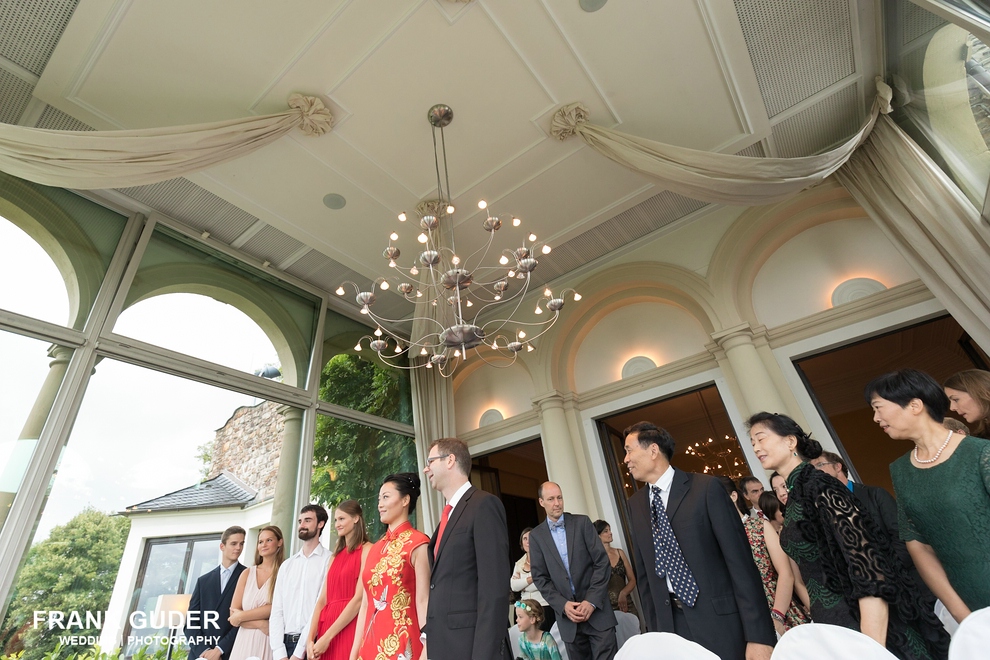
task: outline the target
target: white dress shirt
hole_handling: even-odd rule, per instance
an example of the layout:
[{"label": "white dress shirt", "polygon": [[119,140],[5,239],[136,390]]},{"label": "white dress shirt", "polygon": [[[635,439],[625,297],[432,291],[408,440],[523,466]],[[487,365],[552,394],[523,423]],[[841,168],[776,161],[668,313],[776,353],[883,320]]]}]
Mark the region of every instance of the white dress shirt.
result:
[{"label": "white dress shirt", "polygon": [[[331,555],[330,551],[318,544],[312,554],[307,557],[301,550],[283,562],[279,569],[276,582],[269,621],[269,639],[273,654],[273,660],[282,660],[291,655],[300,660],[305,657],[310,621],[323,584]],[[300,638],[294,650],[285,648],[283,637],[287,634],[299,634]]]},{"label": "white dress shirt", "polygon": [[[674,475],[674,469],[669,464],[667,469],[653,485],[659,487],[661,499],[665,513],[669,500],[670,492]],[[673,593],[674,589],[670,580],[669,576],[665,576],[668,592]],[[653,491],[652,488],[648,491],[651,508],[651,526],[652,524],[652,515]]]},{"label": "white dress shirt", "polygon": [[[453,510],[457,505],[457,504],[466,492],[471,486],[470,480],[463,484],[453,495],[447,503],[451,508],[451,514]],[[449,520],[449,513],[448,518]]]}]

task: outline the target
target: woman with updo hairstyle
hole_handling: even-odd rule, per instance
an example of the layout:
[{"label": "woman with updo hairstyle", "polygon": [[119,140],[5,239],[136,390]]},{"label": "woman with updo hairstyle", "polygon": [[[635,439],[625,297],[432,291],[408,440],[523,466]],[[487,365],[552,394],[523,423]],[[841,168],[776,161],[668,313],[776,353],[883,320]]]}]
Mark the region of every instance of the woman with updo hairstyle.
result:
[{"label": "woman with updo hairstyle", "polygon": [[428,536],[414,529],[409,519],[420,494],[420,479],[416,473],[398,473],[385,477],[379,492],[378,511],[382,523],[387,526],[387,532],[371,548],[366,559],[362,579],[364,589],[351,660],[373,660],[418,659],[427,657],[420,635],[426,619],[430,581],[430,568],[427,553]]},{"label": "woman with updo hairstyle", "polygon": [[814,468],[807,462],[822,455],[822,445],[809,437],[794,420],[785,415],[763,412],[751,416],[747,423],[754,452],[765,469],[778,471],[786,480],[789,496],[780,541],[782,549],[793,561],[808,592],[812,619],[816,622],[846,627],[868,635],[901,660],[940,660],[948,657],[949,636],[933,611],[925,606],[918,594],[918,588],[898,558],[885,531],[860,509],[858,502],[849,490],[835,478]]},{"label": "woman with updo hairstyle", "polygon": [[963,417],[971,429],[971,435],[982,438],[990,438],[990,372],[976,369],[959,372],[947,379],[943,385],[944,391],[950,402],[950,410]]}]

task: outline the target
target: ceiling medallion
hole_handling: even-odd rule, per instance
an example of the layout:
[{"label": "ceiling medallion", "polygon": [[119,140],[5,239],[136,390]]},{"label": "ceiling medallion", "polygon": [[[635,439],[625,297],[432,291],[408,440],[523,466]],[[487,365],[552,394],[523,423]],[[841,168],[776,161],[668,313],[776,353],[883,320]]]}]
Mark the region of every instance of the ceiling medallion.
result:
[{"label": "ceiling medallion", "polygon": [[[517,247],[493,251],[495,233],[504,227],[518,230],[522,220],[510,214],[494,215],[484,200],[478,201],[478,208],[486,212],[480,228],[488,234],[485,246],[463,259],[457,252],[453,232],[454,207],[451,199],[443,129],[453,121],[452,108],[441,103],[429,109],[427,118],[432,127],[437,181],[437,198],[417,205],[420,252],[407,266],[400,261],[401,251],[394,243],[400,237],[393,231],[382,254],[395,276],[377,278],[368,291],[351,282],[361,313],[369,316],[378,326],[372,335],[361,338],[353,349],[360,352],[365,342],[386,363],[399,368],[434,368],[447,378],[472,352],[485,363],[499,367],[511,366],[521,351],[534,351],[533,341],[551,328],[559,316],[567,293],[576,301],[582,297],[571,288],[555,293],[546,287],[533,312],[542,318],[520,322],[519,310],[541,256],[551,253],[551,247],[531,233],[520,239]],[[417,306],[414,317],[409,320],[383,318],[373,311],[378,295],[391,290]],[[413,329],[426,328],[407,340],[391,329],[401,323],[412,323]],[[398,216],[399,223],[408,221],[405,211]],[[335,292],[342,297],[346,292],[342,284]],[[493,263],[484,264],[491,253]]]}]

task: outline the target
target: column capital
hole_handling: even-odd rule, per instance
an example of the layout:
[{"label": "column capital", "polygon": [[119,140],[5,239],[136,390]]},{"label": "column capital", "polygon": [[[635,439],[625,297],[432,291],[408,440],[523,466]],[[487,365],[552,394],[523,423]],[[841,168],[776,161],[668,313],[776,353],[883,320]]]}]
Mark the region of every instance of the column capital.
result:
[{"label": "column capital", "polygon": [[56,344],[52,344],[47,351],[48,356],[53,359],[49,366],[52,366],[57,363],[68,363],[73,352],[72,348]]},{"label": "column capital", "polygon": [[535,410],[541,412],[549,409],[556,408],[573,407],[578,400],[577,396],[570,392],[561,392],[554,389],[540,394],[530,399]]},{"label": "column capital", "polygon": [[297,420],[302,419],[303,414],[303,410],[294,406],[286,405],[281,405],[276,410],[277,413],[281,415],[287,420]]}]

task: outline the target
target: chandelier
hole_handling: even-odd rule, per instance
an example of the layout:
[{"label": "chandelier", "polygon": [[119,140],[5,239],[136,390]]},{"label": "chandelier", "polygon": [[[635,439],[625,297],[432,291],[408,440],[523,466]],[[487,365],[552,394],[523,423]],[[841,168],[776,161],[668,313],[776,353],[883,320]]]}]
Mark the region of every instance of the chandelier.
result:
[{"label": "chandelier", "polygon": [[701,460],[704,464],[703,473],[723,475],[733,478],[738,478],[749,474],[747,465],[738,447],[738,441],[730,435],[725,435],[725,440],[716,442],[710,436],[706,442],[700,441],[688,446],[684,453]]},{"label": "chandelier", "polygon": [[[335,291],[342,296],[346,293],[344,285],[352,285],[361,313],[369,316],[377,326],[373,334],[361,338],[353,349],[360,352],[365,342],[386,363],[399,368],[435,368],[445,377],[452,375],[459,364],[468,359],[469,350],[486,363],[498,367],[509,367],[521,351],[534,351],[534,342],[555,324],[568,294],[576,301],[582,297],[571,288],[555,293],[546,287],[532,312],[544,318],[525,322],[518,320],[520,308],[530,287],[532,274],[539,264],[539,257],[551,253],[551,247],[531,233],[518,239],[517,247],[497,250],[494,235],[505,225],[517,229],[523,224],[516,215],[495,215],[483,199],[477,206],[486,213],[479,229],[488,233],[483,245],[468,256],[458,254],[453,231],[454,208],[451,198],[443,128],[452,123],[453,110],[442,103],[431,107],[427,116],[432,128],[438,196],[417,205],[420,251],[407,266],[400,261],[399,234],[393,231],[383,252],[392,276],[377,278],[367,290],[348,280]],[[412,319],[390,319],[375,313],[374,305],[381,295],[391,290],[417,306]],[[408,341],[392,329],[403,322],[413,324]],[[408,222],[404,211],[397,216],[400,223]]]}]

